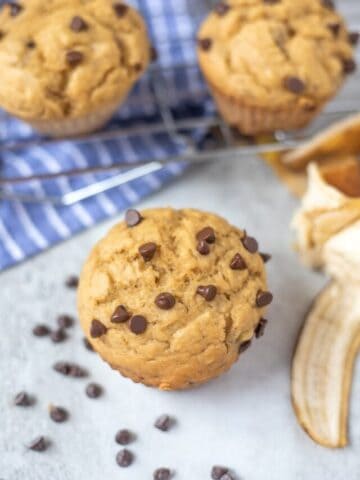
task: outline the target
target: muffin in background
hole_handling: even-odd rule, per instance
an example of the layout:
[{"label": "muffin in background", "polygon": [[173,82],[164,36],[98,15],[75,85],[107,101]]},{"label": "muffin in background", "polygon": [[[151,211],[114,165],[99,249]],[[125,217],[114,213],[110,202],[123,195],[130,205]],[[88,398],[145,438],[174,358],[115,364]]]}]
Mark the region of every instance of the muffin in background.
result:
[{"label": "muffin in background", "polygon": [[126,97],[134,84],[147,68],[150,60],[150,46],[144,21],[137,11],[121,2],[108,0],[49,0],[27,0],[20,3],[8,3],[3,6],[0,15],[0,61],[2,76],[0,87],[0,106],[10,113],[29,124],[42,133],[52,136],[78,135],[92,131],[106,123]]},{"label": "muffin in background", "polygon": [[358,38],[357,34],[349,32],[343,19],[336,11],[332,0],[228,0],[218,4],[202,25],[198,34],[198,54],[200,65],[221,114],[230,125],[238,128],[243,134],[252,135],[274,131],[278,129],[291,130],[306,126],[338,91],[347,75],[357,69],[353,57],[353,50]]}]

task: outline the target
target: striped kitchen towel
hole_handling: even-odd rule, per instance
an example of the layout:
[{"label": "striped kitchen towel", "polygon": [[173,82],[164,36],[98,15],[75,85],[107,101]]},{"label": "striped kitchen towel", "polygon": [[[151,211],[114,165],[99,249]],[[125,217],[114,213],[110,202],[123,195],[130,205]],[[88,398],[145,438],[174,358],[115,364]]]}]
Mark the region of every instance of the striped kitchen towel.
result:
[{"label": "striped kitchen towel", "polygon": [[[135,204],[142,198],[157,190],[184,171],[184,164],[171,164],[158,171],[71,206],[55,206],[51,204],[33,204],[17,201],[0,200],[0,270],[11,266],[73,235],[78,232]],[[206,9],[206,2],[187,0],[138,0],[132,2],[145,16],[153,42],[158,52],[158,61],[166,70],[166,94],[175,116],[203,115],[209,102],[205,87],[196,64],[194,40],[199,20]],[[78,168],[112,164],[121,160],[128,163],[178,154],[183,147],[171,140],[169,136],[162,134],[81,143],[66,141],[47,146],[42,144],[14,151],[3,151],[0,160],[0,173],[2,177],[27,176],[42,173],[53,173]],[[152,94],[150,76],[145,76],[135,88],[128,101],[107,128],[132,123],[158,121],[160,112]],[[12,193],[59,195],[73,191],[115,174],[91,174],[38,181],[5,187]],[[36,134],[26,125],[3,113],[0,118],[0,141],[36,138]]]}]

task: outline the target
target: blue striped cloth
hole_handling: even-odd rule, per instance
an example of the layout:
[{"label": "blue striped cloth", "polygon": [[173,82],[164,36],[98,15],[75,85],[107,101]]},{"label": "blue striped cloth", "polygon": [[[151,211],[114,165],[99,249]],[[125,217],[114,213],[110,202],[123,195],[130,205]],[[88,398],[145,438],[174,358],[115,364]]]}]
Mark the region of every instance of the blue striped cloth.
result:
[{"label": "blue striped cloth", "polygon": [[[185,164],[171,164],[156,172],[71,206],[54,206],[50,204],[34,204],[0,200],[0,270],[11,266],[129,207],[184,172]],[[151,37],[159,55],[159,63],[166,68],[167,95],[176,115],[180,118],[189,114],[203,115],[207,97],[206,89],[196,66],[194,43],[201,2],[189,0],[140,0],[131,2],[142,11],[147,21]],[[25,176],[41,173],[52,173],[75,168],[111,164],[120,160],[131,162],[177,154],[182,149],[165,134],[87,143],[62,142],[49,146],[39,146],[3,153],[1,157],[0,171],[2,177]],[[149,78],[145,76],[135,88],[128,101],[107,128],[118,126],[125,122],[151,122],[159,119],[159,113],[151,91]],[[73,191],[114,174],[89,174],[73,177],[39,181],[8,187],[11,192],[59,195]],[[2,113],[0,120],[0,141],[34,138],[36,134],[26,125]],[[185,64],[193,65],[188,68],[175,68]],[[189,7],[198,10],[189,12]]]}]

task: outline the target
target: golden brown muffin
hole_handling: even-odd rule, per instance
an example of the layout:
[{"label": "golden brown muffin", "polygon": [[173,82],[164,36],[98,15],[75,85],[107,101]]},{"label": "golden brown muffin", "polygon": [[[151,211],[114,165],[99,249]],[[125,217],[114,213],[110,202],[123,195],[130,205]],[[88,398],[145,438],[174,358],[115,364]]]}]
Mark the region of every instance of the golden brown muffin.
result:
[{"label": "golden brown muffin", "polygon": [[0,61],[2,76],[0,87],[0,106],[12,114],[28,122],[38,130],[53,135],[73,135],[93,130],[105,123],[126,97],[132,86],[147,68],[150,57],[150,48],[145,25],[138,12],[119,1],[105,0],[28,0],[21,3],[4,4],[0,16]]},{"label": "golden brown muffin", "polygon": [[78,306],[81,324],[94,349],[115,369],[137,382],[167,390],[182,389],[205,382],[228,370],[250,343],[253,337],[262,335],[266,322],[263,318],[265,308],[272,300],[272,295],[267,290],[264,256],[258,253],[257,241],[217,216],[195,210],[175,210],[168,208],[148,210],[140,214],[134,210],[128,211],[125,220],[117,225],[94,248],[82,272],[78,295]]},{"label": "golden brown muffin", "polygon": [[358,36],[349,33],[342,17],[337,13],[331,0],[228,0],[219,4],[204,22],[198,34],[198,54],[201,68],[208,82],[221,114],[229,124],[238,127],[242,133],[251,135],[280,129],[289,130],[305,126],[337,92],[347,74],[352,73],[356,68],[353,58],[353,48]]}]

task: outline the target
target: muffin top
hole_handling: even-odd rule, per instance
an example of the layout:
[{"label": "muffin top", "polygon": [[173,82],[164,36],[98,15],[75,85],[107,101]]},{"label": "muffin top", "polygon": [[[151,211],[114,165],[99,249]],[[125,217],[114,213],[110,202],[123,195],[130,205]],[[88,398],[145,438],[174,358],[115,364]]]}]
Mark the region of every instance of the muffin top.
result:
[{"label": "muffin top", "polygon": [[129,211],[125,221],[115,226],[94,249],[86,263],[80,281],[78,303],[81,323],[92,344],[104,359],[130,377],[161,388],[183,388],[191,383],[204,381],[220,373],[236,360],[241,345],[252,338],[271,296],[266,290],[266,276],[263,257],[258,253],[257,241],[215,215],[194,210],[174,210],[169,208],[144,211],[141,215],[135,211]]},{"label": "muffin top", "polygon": [[146,68],[150,57],[150,48],[145,25],[139,13],[121,2],[109,0],[27,0],[22,3],[9,3],[4,5],[0,14],[0,61],[2,73],[2,80],[0,84],[0,106],[21,118],[43,120],[49,119],[76,118],[96,110],[100,106],[124,97],[131,86]]},{"label": "muffin top", "polygon": [[204,22],[198,35],[198,50],[200,62],[205,75],[213,88],[250,106],[263,106],[278,109],[293,103],[303,105],[305,109],[316,109],[317,105],[332,96],[340,86],[345,75],[354,71],[356,67],[353,58],[353,48],[358,38],[356,34],[349,33],[343,19],[335,10],[332,0],[228,0],[219,4]]}]

